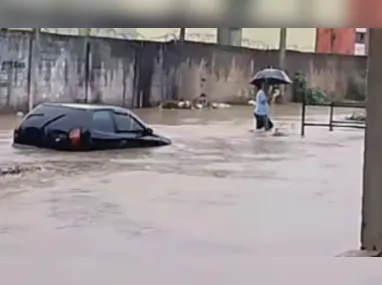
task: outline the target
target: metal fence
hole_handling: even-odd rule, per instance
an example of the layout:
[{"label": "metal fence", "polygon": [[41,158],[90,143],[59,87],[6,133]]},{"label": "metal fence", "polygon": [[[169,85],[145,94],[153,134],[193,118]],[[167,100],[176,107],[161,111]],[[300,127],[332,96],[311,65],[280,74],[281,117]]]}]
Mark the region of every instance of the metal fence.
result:
[{"label": "metal fence", "polygon": [[[305,136],[305,127],[328,127],[329,131],[333,131],[335,127],[336,128],[346,128],[365,129],[365,121],[349,120],[336,120],[334,117],[334,112],[335,108],[345,108],[366,109],[365,102],[352,102],[342,101],[338,102],[334,101],[328,103],[318,104],[311,105],[307,103],[305,96],[303,96],[302,104],[301,119],[301,136]],[[316,106],[329,108],[329,118],[327,123],[321,123],[309,122],[306,120],[307,106]]]}]

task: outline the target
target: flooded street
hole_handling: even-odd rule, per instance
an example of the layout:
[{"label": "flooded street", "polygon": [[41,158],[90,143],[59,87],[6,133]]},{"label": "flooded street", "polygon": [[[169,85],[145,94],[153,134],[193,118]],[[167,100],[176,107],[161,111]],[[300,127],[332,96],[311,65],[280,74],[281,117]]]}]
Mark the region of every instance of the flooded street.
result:
[{"label": "flooded street", "polygon": [[[137,113],[158,132],[173,139],[173,146],[152,149],[81,153],[62,153],[44,150],[10,148],[11,130],[17,119],[0,119],[0,158],[3,165],[18,163],[42,166],[42,171],[17,177],[11,176],[0,177],[0,271],[5,284],[114,284],[218,284],[280,284],[322,284],[329,281],[334,284],[381,284],[382,274],[376,260],[368,259],[332,258],[336,255],[359,246],[361,202],[361,184],[363,145],[363,131],[346,129],[329,132],[327,128],[307,128],[306,137],[301,139],[298,107],[277,107],[273,110],[275,123],[288,136],[274,137],[264,133],[252,133],[251,108],[240,107],[227,110],[197,111],[175,111],[141,110]],[[309,109],[309,120],[328,121],[328,109]],[[352,110],[341,110],[340,118]]]}]

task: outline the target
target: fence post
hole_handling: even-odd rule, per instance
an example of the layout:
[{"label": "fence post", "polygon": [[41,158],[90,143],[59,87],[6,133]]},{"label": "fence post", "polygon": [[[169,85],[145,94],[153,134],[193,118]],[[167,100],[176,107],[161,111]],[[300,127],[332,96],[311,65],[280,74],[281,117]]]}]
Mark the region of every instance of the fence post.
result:
[{"label": "fence post", "polygon": [[305,125],[306,109],[306,97],[305,92],[302,97],[302,102],[301,119],[301,136],[304,137],[305,135]]},{"label": "fence post", "polygon": [[330,108],[329,123],[329,131],[333,131],[333,125],[334,109],[334,103],[333,100],[330,104]]}]

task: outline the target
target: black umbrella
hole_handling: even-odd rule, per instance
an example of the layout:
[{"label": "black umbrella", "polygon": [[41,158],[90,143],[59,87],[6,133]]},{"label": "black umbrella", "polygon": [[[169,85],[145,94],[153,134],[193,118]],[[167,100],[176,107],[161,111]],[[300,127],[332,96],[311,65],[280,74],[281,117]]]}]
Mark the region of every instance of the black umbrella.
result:
[{"label": "black umbrella", "polygon": [[291,84],[292,82],[288,75],[287,75],[283,70],[270,68],[266,68],[256,73],[256,74],[253,78],[250,83],[258,87],[260,87],[262,83],[266,82],[270,85],[272,85]]}]

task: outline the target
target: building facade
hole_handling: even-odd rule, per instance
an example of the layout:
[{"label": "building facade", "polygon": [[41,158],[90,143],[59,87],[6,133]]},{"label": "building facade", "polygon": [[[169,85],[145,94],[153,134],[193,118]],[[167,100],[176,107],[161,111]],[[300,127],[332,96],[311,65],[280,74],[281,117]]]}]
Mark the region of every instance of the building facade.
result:
[{"label": "building facade", "polygon": [[355,28],[355,40],[354,44],[355,48],[354,53],[356,55],[367,55],[368,49],[368,35],[367,28]]},{"label": "building facade", "polygon": [[316,48],[316,52],[325,53],[343,54],[352,55],[359,55],[363,56],[367,54],[367,28],[317,28]]},{"label": "building facade", "polygon": [[351,0],[347,1],[348,9],[348,17],[347,24],[354,26],[379,27],[382,25],[382,8],[381,10],[382,2],[379,0]]}]

